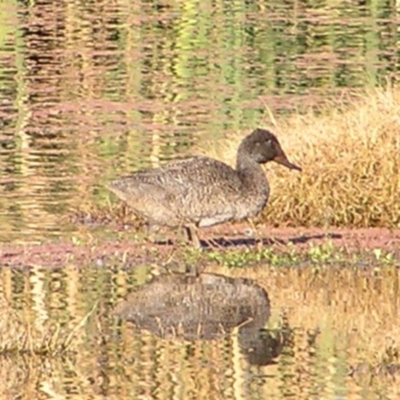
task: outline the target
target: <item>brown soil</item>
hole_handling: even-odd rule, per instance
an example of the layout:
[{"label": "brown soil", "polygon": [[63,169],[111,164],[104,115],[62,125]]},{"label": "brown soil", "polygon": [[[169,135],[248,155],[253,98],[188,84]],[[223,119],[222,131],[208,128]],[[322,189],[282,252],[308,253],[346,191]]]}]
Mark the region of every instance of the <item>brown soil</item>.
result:
[{"label": "brown soil", "polygon": [[[39,244],[0,244],[0,265],[21,268],[27,268],[37,265],[45,267],[61,267],[69,265],[83,266],[93,264],[100,267],[105,265],[109,266],[116,263],[132,266],[148,263],[164,261],[173,253],[177,251],[179,244],[171,241],[155,244],[148,242],[135,242],[127,239],[119,241],[105,241],[94,244],[78,245],[63,241]],[[316,228],[259,228],[258,235],[262,238],[263,246],[272,246],[283,253],[290,241],[301,254],[310,248],[310,244],[319,245],[326,243],[331,243],[336,247],[349,252],[359,252],[370,251],[377,248],[394,254],[396,258],[400,258],[400,229],[391,230],[382,228],[360,229],[346,229],[334,228],[327,230]],[[218,226],[220,227],[205,229],[200,232],[202,238],[212,239],[212,243],[203,242],[205,248],[212,247],[220,251],[245,246],[253,246],[258,242],[248,235],[248,225],[244,224]]]}]

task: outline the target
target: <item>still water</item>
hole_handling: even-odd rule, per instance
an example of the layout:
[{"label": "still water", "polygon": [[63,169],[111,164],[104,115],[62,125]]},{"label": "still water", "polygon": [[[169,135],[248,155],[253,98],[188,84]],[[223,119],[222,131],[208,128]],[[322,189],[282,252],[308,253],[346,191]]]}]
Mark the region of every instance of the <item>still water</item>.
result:
[{"label": "still water", "polygon": [[[200,277],[176,275],[154,275],[154,270],[147,266],[132,268],[67,267],[51,270],[37,267],[29,270],[1,269],[3,315],[7,316],[12,339],[2,330],[1,348],[11,341],[23,343],[25,329],[15,328],[17,315],[30,327],[30,342],[25,342],[25,348],[32,348],[54,336],[58,326],[61,338],[73,334],[69,349],[62,355],[45,356],[19,355],[0,355],[1,398],[40,399],[94,399],[265,399],[397,399],[400,394],[398,384],[400,365],[397,350],[392,338],[398,333],[397,320],[399,271],[389,268],[378,273],[373,268],[364,270],[320,265],[318,276],[313,271],[316,267],[273,269],[261,264],[262,270],[229,271],[230,277],[210,272]],[[3,298],[8,298],[8,305],[4,307]],[[248,277],[257,275],[257,282]]]},{"label": "still water", "polygon": [[320,3],[268,1],[241,2],[153,1],[122,1],[87,3],[76,1],[48,1],[22,2],[6,0],[0,3],[0,175],[1,200],[0,205],[1,241],[35,240],[68,234],[75,229],[65,216],[106,201],[109,196],[103,185],[114,177],[145,166],[155,166],[170,159],[182,157],[233,132],[248,132],[256,126],[270,124],[275,114],[299,112],[333,97],[341,97],[357,88],[395,81],[400,69],[399,4],[393,1]]}]

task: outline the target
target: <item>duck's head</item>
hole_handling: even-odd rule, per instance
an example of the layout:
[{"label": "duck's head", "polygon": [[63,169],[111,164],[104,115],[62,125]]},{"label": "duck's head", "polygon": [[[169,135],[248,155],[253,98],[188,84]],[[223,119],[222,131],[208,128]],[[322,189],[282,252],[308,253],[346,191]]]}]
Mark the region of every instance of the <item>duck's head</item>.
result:
[{"label": "duck's head", "polygon": [[274,161],[285,166],[290,169],[301,171],[301,168],[290,162],[282,149],[278,140],[275,135],[270,132],[270,131],[258,128],[249,135],[245,137],[239,147],[238,157],[249,157],[261,165],[270,161]]}]

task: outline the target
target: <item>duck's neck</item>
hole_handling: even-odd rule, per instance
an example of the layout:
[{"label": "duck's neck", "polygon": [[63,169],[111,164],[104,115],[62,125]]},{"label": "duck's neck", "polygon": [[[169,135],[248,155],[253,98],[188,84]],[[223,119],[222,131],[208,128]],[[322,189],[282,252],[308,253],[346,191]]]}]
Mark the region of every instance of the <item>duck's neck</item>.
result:
[{"label": "duck's neck", "polygon": [[243,154],[238,154],[236,165],[236,169],[239,174],[241,180],[243,184],[247,187],[249,191],[264,191],[261,189],[268,186],[268,182],[264,172],[261,167],[261,165],[256,162],[250,157]]}]

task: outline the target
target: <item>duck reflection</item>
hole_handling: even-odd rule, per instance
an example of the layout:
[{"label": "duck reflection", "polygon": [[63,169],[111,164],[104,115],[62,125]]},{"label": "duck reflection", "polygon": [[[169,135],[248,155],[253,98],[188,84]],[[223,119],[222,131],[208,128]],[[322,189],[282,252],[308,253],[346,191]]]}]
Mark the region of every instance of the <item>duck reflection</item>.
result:
[{"label": "duck reflection", "polygon": [[221,275],[204,273],[196,276],[184,274],[167,274],[154,277],[149,283],[141,286],[128,295],[127,299],[118,304],[115,310],[116,316],[132,322],[138,328],[147,330],[160,337],[178,337],[189,341],[217,339],[230,333],[232,329],[238,327],[238,335],[241,351],[251,364],[264,365],[271,363],[280,353],[284,343],[281,335],[277,336],[263,329],[270,315],[270,302],[266,291],[251,279],[237,278],[232,278]]}]

